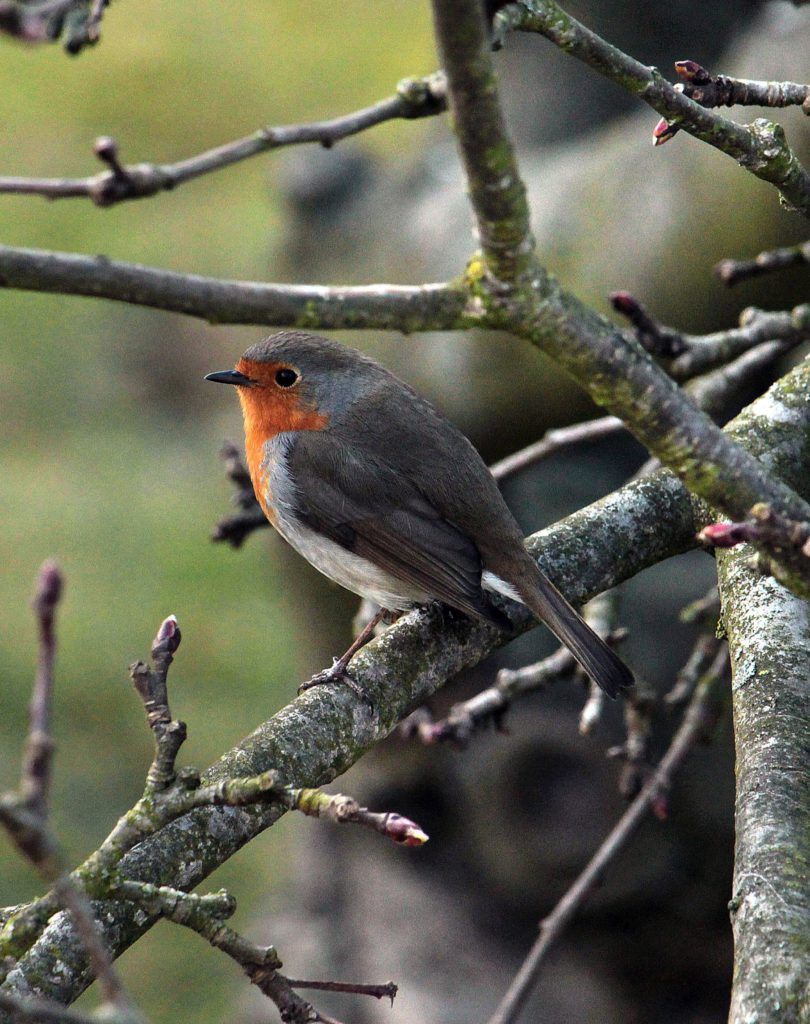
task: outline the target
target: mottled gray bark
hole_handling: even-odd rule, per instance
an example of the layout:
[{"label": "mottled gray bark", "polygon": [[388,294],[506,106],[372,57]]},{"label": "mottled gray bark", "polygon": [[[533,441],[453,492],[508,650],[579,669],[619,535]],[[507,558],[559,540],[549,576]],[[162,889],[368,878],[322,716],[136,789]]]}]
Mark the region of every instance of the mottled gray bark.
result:
[{"label": "mottled gray bark", "polygon": [[200,317],[212,323],[234,323],[326,329],[386,329],[404,331],[461,329],[466,325],[463,313],[466,296],[462,289],[451,284],[334,286],[283,284],[218,279],[166,270],[95,256],[54,252],[0,245],[0,287],[104,298]]},{"label": "mottled gray bark", "polygon": [[771,578],[759,575],[749,565],[751,549],[744,547],[719,557],[723,615],[729,638],[733,669],[734,728],[737,759],[736,838],[733,896],[730,905],[735,944],[735,963],[730,1024],[801,1024],[810,1020],[810,613],[807,602],[795,596]]}]

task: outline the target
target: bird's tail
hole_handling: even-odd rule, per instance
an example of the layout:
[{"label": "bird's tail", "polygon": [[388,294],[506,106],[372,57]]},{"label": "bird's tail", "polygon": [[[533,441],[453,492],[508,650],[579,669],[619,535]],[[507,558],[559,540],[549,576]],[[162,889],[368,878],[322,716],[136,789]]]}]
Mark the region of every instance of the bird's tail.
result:
[{"label": "bird's tail", "polygon": [[531,582],[518,588],[524,602],[536,616],[542,620],[568,649],[585,671],[611,698],[615,698],[620,690],[633,685],[633,675],[627,666],[577,612],[544,574],[534,565],[536,571]]}]

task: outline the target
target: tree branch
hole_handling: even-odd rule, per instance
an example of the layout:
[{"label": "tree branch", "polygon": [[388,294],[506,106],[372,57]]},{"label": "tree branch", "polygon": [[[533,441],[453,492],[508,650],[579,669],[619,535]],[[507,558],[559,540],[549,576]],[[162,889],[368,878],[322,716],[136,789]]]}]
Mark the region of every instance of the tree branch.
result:
[{"label": "tree branch", "polygon": [[540,924],[540,934],[496,1011],[489,1020],[489,1024],[511,1024],[518,1019],[521,1010],[536,981],[547,954],[589,895],[602,879],[606,870],[623,850],[662,795],[666,795],[674,776],[696,744],[707,736],[717,721],[723,704],[718,692],[727,667],[727,653],[723,650],[710,671],[699,686],[687,710],[682,723],[660,763],[627,810],[611,831],[588,864],[552,911]]},{"label": "tree branch", "polygon": [[724,259],[715,266],[714,271],[724,284],[732,286],[743,280],[750,279],[789,267],[804,265],[810,262],[810,242],[804,242],[798,245],[760,252],[753,260]]},{"label": "tree branch", "polygon": [[810,992],[807,987],[810,958],[810,895],[807,866],[810,861],[810,619],[807,604],[774,581],[753,571],[749,565],[750,547],[717,554],[723,614],[732,657],[734,725],[737,756],[736,838],[733,895],[730,905],[735,944],[735,959],[730,1024],[801,1024],[810,1015]]},{"label": "tree branch", "polygon": [[[345,770],[451,676],[479,661],[507,636],[437,605],[405,615],[380,641],[373,642],[352,661],[352,675],[373,700],[373,712],[345,687],[324,687],[301,696],[226,755],[207,775],[205,783],[274,769],[293,786],[323,785]],[[636,481],[528,540],[528,547],[569,599],[579,604],[651,565],[692,546],[697,526],[709,519],[709,510],[696,505],[672,473],[661,471]],[[133,848],[119,865],[123,877],[189,889],[280,816],[283,807],[200,808]],[[810,404],[804,399],[810,385],[810,363],[797,367],[733,423],[731,433],[756,454],[769,454],[773,468],[795,486],[807,486],[810,470]],[[85,954],[71,936],[63,914],[55,917],[3,985],[5,991],[35,990],[67,1003],[91,982]],[[138,922],[124,905],[105,902],[103,921],[108,942],[118,955],[152,924],[152,918]],[[509,605],[516,631],[535,625],[526,613]],[[783,431],[784,417],[791,416],[791,431]]]},{"label": "tree branch", "polygon": [[94,144],[95,155],[110,168],[93,176],[81,178],[36,178],[0,176],[0,193],[23,195],[39,195],[52,199],[88,197],[99,207],[108,207],[123,201],[151,197],[163,191],[170,191],[190,180],[225,168],[249,158],[277,148],[308,143],[318,143],[327,149],[341,140],[393,119],[412,119],[439,114],[446,109],[445,78],[440,72],[424,78],[405,79],[398,85],[396,94],[370,106],[341,117],[312,123],[262,128],[247,136],[172,164],[140,163],[132,166],[119,163],[117,142],[108,137],[100,137]]},{"label": "tree branch", "polygon": [[[482,324],[509,331],[534,343],[572,374],[598,404],[620,418],[643,445],[681,478],[689,489],[733,519],[744,519],[753,506],[763,500],[776,511],[796,521],[810,522],[810,507],[755,458],[713,423],[651,358],[649,354],[549,278],[544,285],[533,281],[508,295],[496,293],[479,274],[476,289],[483,305]],[[806,587],[806,582],[785,565],[784,574],[798,590]],[[764,552],[781,564],[779,553],[766,548]]]},{"label": "tree branch", "polygon": [[[743,519],[753,505],[762,500],[790,519],[810,522],[810,506],[736,444],[703,414],[638,344],[632,341],[558,285],[535,260],[528,222],[528,207],[501,112],[481,7],[477,0],[433,0],[438,43],[447,69],[449,101],[469,184],[470,197],[479,226],[483,252],[469,263],[465,280],[470,292],[467,315],[480,317],[480,326],[503,330],[531,341],[571,374],[597,403],[619,418],[648,450],[676,473],[690,489],[734,519]],[[498,12],[514,27],[533,27],[567,49],[578,47],[599,66],[623,68],[632,80],[632,69],[653,73],[605,43],[553,3],[530,0]],[[801,593],[810,589],[808,581],[764,544],[765,553],[780,565],[780,577]],[[810,213],[810,177],[807,200]]]},{"label": "tree branch", "polygon": [[477,0],[433,0],[434,22],[438,46],[448,82],[448,97],[478,227],[478,232],[488,272],[497,281],[510,282],[537,268],[533,260],[534,240],[531,234],[525,188],[520,177],[498,97],[483,7]]},{"label": "tree branch", "polygon": [[397,330],[406,333],[418,330],[447,330],[463,328],[465,297],[461,288],[452,284],[437,283],[414,286],[379,284],[346,287],[272,284],[215,279],[112,260],[103,257],[0,246],[0,287],[106,298],[199,317],[213,323],[235,323],[301,327]]},{"label": "tree branch", "polygon": [[658,70],[644,65],[612,45],[562,10],[554,0],[524,0],[510,5],[498,14],[501,31],[507,28],[540,33],[556,45],[645,102],[669,122],[730,156],[754,175],[776,186],[787,205],[810,217],[810,176],[788,145],[782,126],[760,118],[747,126],[740,125],[701,106],[663,78]]}]

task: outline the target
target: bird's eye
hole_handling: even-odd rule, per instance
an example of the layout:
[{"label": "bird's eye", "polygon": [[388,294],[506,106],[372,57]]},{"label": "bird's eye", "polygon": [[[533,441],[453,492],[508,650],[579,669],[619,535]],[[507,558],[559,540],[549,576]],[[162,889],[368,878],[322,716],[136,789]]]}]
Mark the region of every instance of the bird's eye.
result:
[{"label": "bird's eye", "polygon": [[278,385],[283,388],[288,388],[295,384],[299,378],[298,374],[295,370],[285,367],[278,370],[275,375],[275,380]]}]

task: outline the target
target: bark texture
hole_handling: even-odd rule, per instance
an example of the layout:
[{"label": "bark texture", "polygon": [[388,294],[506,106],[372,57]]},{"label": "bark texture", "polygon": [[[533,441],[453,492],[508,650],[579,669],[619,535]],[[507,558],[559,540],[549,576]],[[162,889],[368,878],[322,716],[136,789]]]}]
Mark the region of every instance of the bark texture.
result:
[{"label": "bark texture", "polygon": [[735,945],[735,961],[730,1024],[806,1024],[810,1019],[810,613],[807,602],[750,567],[751,549],[745,546],[719,558],[724,615],[732,655],[735,746],[737,753],[736,837],[733,895],[730,905]]}]

